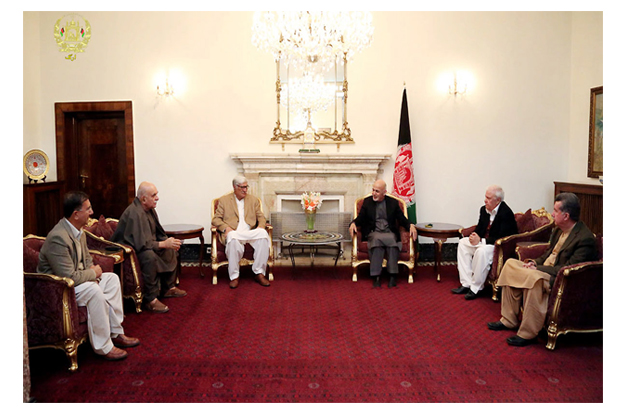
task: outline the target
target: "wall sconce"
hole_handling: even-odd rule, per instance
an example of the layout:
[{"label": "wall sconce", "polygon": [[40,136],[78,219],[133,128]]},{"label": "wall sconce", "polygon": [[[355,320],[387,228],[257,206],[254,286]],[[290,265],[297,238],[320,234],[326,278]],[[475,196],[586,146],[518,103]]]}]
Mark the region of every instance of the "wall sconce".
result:
[{"label": "wall sconce", "polygon": [[448,90],[449,94],[456,96],[456,95],[461,94],[461,95],[466,93],[468,84],[466,80],[462,78],[458,79],[458,78],[455,72],[454,74],[453,83],[448,86]]},{"label": "wall sconce", "polygon": [[162,96],[169,97],[174,95],[174,91],[173,87],[169,85],[169,82],[167,78],[165,81],[165,88],[161,89],[159,85],[157,85],[157,94],[158,96]]}]

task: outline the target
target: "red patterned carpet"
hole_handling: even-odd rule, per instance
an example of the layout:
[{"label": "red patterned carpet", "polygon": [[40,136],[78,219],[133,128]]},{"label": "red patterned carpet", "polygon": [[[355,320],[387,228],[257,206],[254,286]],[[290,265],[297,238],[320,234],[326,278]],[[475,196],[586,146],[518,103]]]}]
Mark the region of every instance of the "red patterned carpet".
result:
[{"label": "red patterned carpet", "polygon": [[183,268],[180,287],[190,292],[186,298],[163,300],[172,310],[162,315],[128,313],[124,324],[127,334],[139,337],[143,344],[129,351],[129,358],[120,362],[107,362],[95,355],[88,344],[79,348],[79,370],[71,375],[67,370],[67,361],[60,350],[31,350],[32,397],[39,402],[514,402],[603,402],[603,343],[601,334],[560,336],[555,351],[547,351],[544,337],[537,344],[523,348],[508,347],[504,339],[513,333],[488,331],[485,323],[499,319],[499,304],[485,297],[470,301],[449,292],[457,286],[457,273],[453,266],[445,267],[441,282],[437,283],[431,267],[419,267],[414,284],[408,284],[403,277],[396,289],[373,288],[370,280],[362,272],[357,283],[351,282],[351,267],[302,267],[276,267],[273,285],[267,289],[253,282],[249,273],[244,273],[238,289],[229,290],[226,276],[220,272],[219,285],[212,286],[209,268],[204,279],[199,278],[197,268]]}]

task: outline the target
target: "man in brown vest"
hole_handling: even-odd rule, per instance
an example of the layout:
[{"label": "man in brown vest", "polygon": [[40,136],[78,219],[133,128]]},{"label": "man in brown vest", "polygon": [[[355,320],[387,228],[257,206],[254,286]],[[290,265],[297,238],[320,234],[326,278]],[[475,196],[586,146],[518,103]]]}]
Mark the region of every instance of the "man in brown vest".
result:
[{"label": "man in brown vest", "polygon": [[[552,233],[547,251],[540,257],[525,263],[515,259],[508,259],[496,285],[503,287],[501,303],[501,321],[487,323],[490,330],[517,330],[517,334],[507,339],[508,344],[514,346],[525,346],[534,342],[545,321],[550,293],[556,276],[560,269],[565,266],[597,259],[598,255],[595,237],[585,224],[579,221],[580,209],[579,199],[572,193],[561,193],[556,196],[553,213],[556,227]],[[523,305],[523,316],[520,322],[518,318],[521,305]]]}]

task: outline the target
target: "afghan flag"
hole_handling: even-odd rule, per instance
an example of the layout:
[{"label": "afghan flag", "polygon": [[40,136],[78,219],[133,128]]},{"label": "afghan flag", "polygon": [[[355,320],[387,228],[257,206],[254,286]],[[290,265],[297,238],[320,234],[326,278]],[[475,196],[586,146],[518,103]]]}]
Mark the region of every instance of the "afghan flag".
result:
[{"label": "afghan flag", "polygon": [[406,204],[410,222],[416,224],[415,182],[413,171],[413,155],[410,130],[406,90],[404,87],[401,111],[398,145],[393,177],[393,189],[392,194],[402,199]]}]

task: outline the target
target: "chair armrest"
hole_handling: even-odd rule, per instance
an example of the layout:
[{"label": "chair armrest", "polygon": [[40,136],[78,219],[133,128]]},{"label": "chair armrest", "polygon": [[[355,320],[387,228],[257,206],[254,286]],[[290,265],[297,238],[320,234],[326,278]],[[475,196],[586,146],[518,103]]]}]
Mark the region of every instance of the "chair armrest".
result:
[{"label": "chair armrest", "polygon": [[74,332],[78,327],[78,309],[76,303],[74,287],[74,281],[69,278],[48,274],[32,273],[24,273],[24,292],[29,341],[33,345],[58,342],[64,333]]},{"label": "chair armrest", "polygon": [[540,256],[548,249],[549,245],[548,243],[541,243],[521,242],[517,244],[516,251],[518,259],[524,262],[530,259],[534,259]]},{"label": "chair armrest", "polygon": [[123,256],[120,254],[106,254],[99,251],[94,250],[90,250],[94,264],[95,265],[99,265],[102,269],[103,272],[114,272],[114,265],[123,262]]},{"label": "chair armrest", "polygon": [[460,236],[459,236],[460,238],[467,237],[472,233],[474,232],[477,226],[478,225],[474,225],[467,228],[460,228],[459,230]]},{"label": "chair armrest", "polygon": [[603,261],[599,260],[569,265],[561,268],[554,281],[548,305],[548,318],[559,322],[564,326],[585,329],[597,328],[602,326],[603,308]]}]

